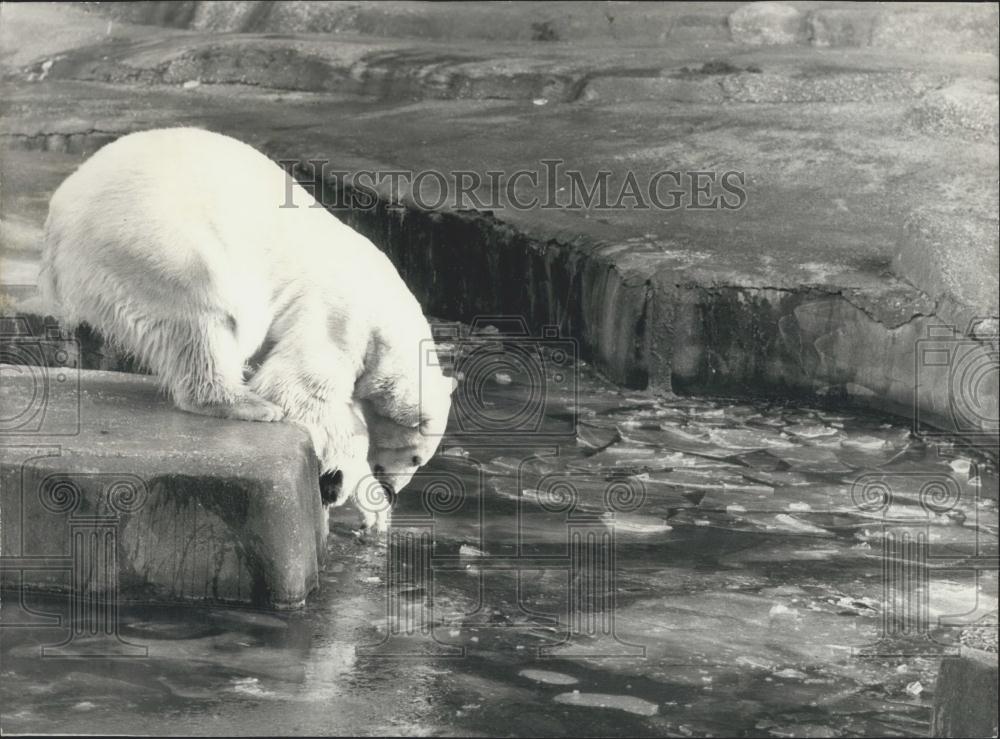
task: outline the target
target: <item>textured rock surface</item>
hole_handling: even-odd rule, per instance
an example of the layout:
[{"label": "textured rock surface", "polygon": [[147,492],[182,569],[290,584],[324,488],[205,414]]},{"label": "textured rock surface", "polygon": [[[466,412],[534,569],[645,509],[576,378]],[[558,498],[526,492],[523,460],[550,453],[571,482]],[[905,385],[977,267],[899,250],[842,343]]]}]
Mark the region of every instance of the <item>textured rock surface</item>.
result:
[{"label": "textured rock surface", "polygon": [[546,3],[526,2],[485,3],[452,2],[447,5],[415,2],[327,3],[292,0],[252,2],[204,2],[94,3],[94,15],[127,22],[211,31],[240,32],[357,34],[419,39],[536,42],[581,41],[602,43],[698,42],[731,40],[748,44],[791,43],[824,47],[867,46],[954,51],[995,50],[996,7],[972,3],[923,3],[768,2],[670,3],[618,2],[612,4],[575,2]]},{"label": "textured rock surface", "polygon": [[775,2],[759,2],[748,4],[733,12],[729,17],[729,23],[733,38],[737,42],[752,45],[771,45],[794,44],[804,35],[805,21],[803,14],[790,4]]},{"label": "textured rock surface", "polygon": [[[318,584],[326,534],[318,488],[318,468],[305,432],[286,424],[253,424],[207,418],[175,410],[158,392],[153,379],[121,373],[78,371],[67,364],[57,369],[5,364],[0,367],[0,399],[5,410],[0,449],[3,573],[5,586],[101,592],[114,588],[110,572],[115,569],[121,595],[136,599],[225,601],[283,608],[298,607]],[[102,548],[97,559],[78,543],[84,540]],[[4,346],[8,361],[13,343]]]}]

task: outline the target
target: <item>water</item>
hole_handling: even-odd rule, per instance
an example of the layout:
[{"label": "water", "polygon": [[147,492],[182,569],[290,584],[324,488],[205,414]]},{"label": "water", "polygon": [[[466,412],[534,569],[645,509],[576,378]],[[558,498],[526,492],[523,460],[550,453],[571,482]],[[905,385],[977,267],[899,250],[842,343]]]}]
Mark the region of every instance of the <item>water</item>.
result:
[{"label": "water", "polygon": [[[584,370],[575,389],[571,374],[547,380],[543,416],[519,416],[538,381],[512,363],[498,369],[487,364],[462,406],[440,453],[395,509],[397,525],[389,547],[363,542],[353,515],[342,512],[333,523],[322,586],[302,612],[279,614],[237,608],[122,604],[120,639],[147,649],[146,657],[100,660],[41,657],[41,647],[64,639],[63,627],[2,629],[2,731],[185,734],[357,734],[773,736],[919,735],[927,732],[938,660],[971,621],[996,624],[997,570],[974,570],[972,557],[997,555],[997,475],[992,464],[947,441],[920,440],[887,419],[797,407],[696,398],[667,398],[616,389]],[[888,541],[902,532],[927,538],[926,577],[926,608],[905,606],[883,572],[883,562],[900,560]],[[28,606],[69,616],[66,603],[58,598],[28,595]],[[498,436],[488,425],[514,418],[532,433]],[[885,628],[910,631],[909,637],[878,643]],[[578,431],[569,441],[557,433],[574,425]],[[613,559],[605,537],[614,531]],[[888,486],[891,504],[877,497]]]}]

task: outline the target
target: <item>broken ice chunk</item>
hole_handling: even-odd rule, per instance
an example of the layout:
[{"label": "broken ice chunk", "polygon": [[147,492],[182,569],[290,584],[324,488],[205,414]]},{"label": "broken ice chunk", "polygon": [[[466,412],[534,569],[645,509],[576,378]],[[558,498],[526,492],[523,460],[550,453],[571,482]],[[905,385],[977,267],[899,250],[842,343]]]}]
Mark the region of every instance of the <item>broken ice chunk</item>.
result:
[{"label": "broken ice chunk", "polygon": [[616,709],[643,716],[652,716],[658,713],[658,704],[631,696],[595,693],[582,693],[576,691],[569,693],[563,693],[555,696],[554,700],[559,703],[578,706]]},{"label": "broken ice chunk", "polygon": [[785,430],[788,433],[801,438],[808,439],[815,439],[829,436],[833,436],[839,433],[837,429],[832,427],[820,424],[811,424],[801,423],[788,426]]}]

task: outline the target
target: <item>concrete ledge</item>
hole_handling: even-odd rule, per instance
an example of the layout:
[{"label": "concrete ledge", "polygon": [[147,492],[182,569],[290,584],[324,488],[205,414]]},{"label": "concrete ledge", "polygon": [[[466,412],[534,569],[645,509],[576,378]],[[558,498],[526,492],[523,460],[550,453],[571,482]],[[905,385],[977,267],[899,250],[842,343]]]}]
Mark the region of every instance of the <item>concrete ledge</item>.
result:
[{"label": "concrete ledge", "polygon": [[961,656],[945,658],[942,662],[934,695],[934,709],[930,736],[937,737],[992,737],[997,735],[998,715],[997,707],[998,673],[997,653],[963,647]]},{"label": "concrete ledge", "polygon": [[300,607],[317,584],[327,540],[318,487],[318,467],[305,432],[288,424],[253,424],[202,417],[173,409],[151,378],[123,373],[78,370],[60,353],[61,367],[0,364],[0,404],[4,409],[0,434],[0,504],[3,587],[103,593],[118,588],[124,599],[219,601],[282,608]]}]

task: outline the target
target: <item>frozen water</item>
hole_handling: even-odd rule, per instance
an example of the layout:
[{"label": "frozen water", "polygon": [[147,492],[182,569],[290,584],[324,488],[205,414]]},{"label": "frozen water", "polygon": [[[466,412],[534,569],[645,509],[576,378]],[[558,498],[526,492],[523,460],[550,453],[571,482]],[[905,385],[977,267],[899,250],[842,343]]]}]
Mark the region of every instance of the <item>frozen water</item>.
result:
[{"label": "frozen water", "polygon": [[[618,391],[582,371],[577,393],[562,387],[545,396],[541,432],[575,418],[575,434],[483,433],[468,423],[478,411],[513,413],[533,397],[525,378],[505,370],[484,384],[481,408],[465,408],[465,425],[450,432],[439,454],[401,497],[395,516],[406,523],[386,549],[355,540],[349,511],[337,509],[322,586],[301,613],[276,614],[219,606],[122,604],[120,638],[148,648],[148,657],[128,660],[61,660],[40,657],[41,646],[65,639],[65,627],[0,629],[2,729],[7,732],[563,735],[755,735],[759,736],[926,735],[938,659],[968,622],[996,623],[997,572],[972,570],[969,557],[997,556],[996,466],[957,445],[913,438],[904,426],[879,418],[806,408]],[[928,631],[910,656],[863,655],[878,642],[887,608],[883,563],[901,555],[890,547],[895,530],[926,536]],[[71,621],[67,602],[29,593],[24,605]],[[927,497],[928,483],[952,484],[958,498]],[[6,594],[3,616],[23,615],[16,598]],[[921,613],[891,612],[912,628]]]}]

